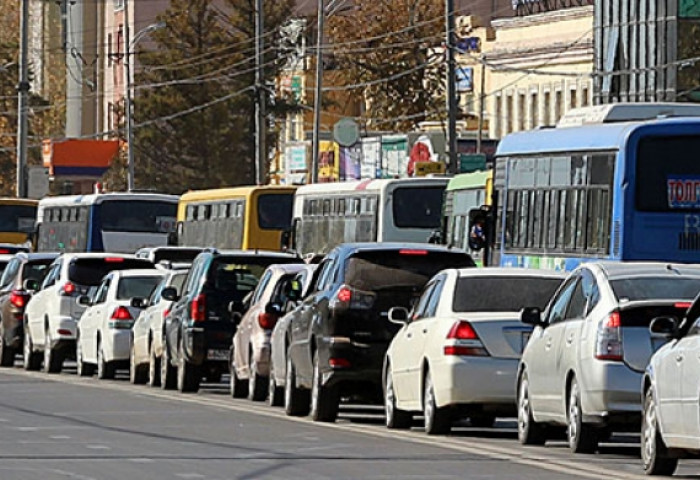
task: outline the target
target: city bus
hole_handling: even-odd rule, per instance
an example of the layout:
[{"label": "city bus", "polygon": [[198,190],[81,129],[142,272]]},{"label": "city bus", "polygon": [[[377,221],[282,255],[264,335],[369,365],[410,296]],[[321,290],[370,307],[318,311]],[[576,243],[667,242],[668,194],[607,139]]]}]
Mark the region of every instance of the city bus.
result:
[{"label": "city bus", "polygon": [[661,261],[695,263],[700,259],[700,158],[700,107],[690,104],[640,104],[604,105],[575,110],[566,115],[556,127],[511,134],[501,140],[496,153],[494,188],[499,207],[495,228],[497,241],[494,264],[563,270],[570,270],[582,262],[594,259],[629,261]]},{"label": "city bus", "polygon": [[241,187],[194,191],[183,194],[178,207],[178,244],[182,246],[195,247],[213,247],[223,249],[248,249],[281,250],[283,233],[290,231],[293,200],[296,187],[286,186],[247,186]]},{"label": "city bus", "polygon": [[469,235],[471,224],[480,216],[485,217],[489,212],[492,201],[492,184],[493,174],[492,170],[460,174],[450,180],[444,193],[443,214],[443,221],[441,233],[443,244],[457,247],[469,251],[477,264],[483,264],[484,254],[488,255],[488,249],[483,248],[475,249],[470,246]]},{"label": "city bus", "polygon": [[299,187],[295,196],[291,248],[301,255],[324,254],[339,244],[347,242],[381,242],[386,241],[427,242],[432,233],[440,228],[443,194],[450,179],[444,178],[419,177],[421,178],[382,179],[332,183],[313,184]]},{"label": "city bus", "polygon": [[140,248],[145,247],[166,245],[173,242],[178,199],[175,195],[133,192],[111,192],[85,195],[47,197],[39,201],[37,216],[37,251],[133,253]]},{"label": "city bus", "polygon": [[31,236],[34,230],[36,221],[38,200],[2,197],[0,200],[0,244],[24,244],[29,245],[31,242]]}]

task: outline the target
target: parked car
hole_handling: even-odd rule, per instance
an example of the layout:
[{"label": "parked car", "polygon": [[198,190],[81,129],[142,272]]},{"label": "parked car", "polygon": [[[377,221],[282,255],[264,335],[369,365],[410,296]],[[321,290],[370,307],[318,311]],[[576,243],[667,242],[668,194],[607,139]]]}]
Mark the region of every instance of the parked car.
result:
[{"label": "parked car", "polygon": [[275,252],[234,250],[222,251],[211,249],[203,252],[195,259],[181,293],[170,287],[164,289],[161,295],[164,299],[175,302],[165,324],[161,365],[161,387],[165,389],[177,387],[182,393],[198,391],[203,375],[210,381],[219,381],[222,374],[229,369],[229,356],[232,339],[239,321],[249,305],[249,295],[256,287],[265,269],[271,264],[302,263],[301,259],[293,255]]},{"label": "parked car", "polygon": [[653,352],[666,342],[665,338],[650,335],[648,328],[653,319],[662,316],[681,316],[700,289],[700,266],[659,263],[590,262],[579,266],[560,287],[542,315],[539,306],[523,310],[522,321],[535,327],[522,356],[518,378],[518,430],[520,442],[524,444],[543,444],[547,438],[549,425],[566,427],[569,446],[572,452],[593,452],[601,438],[606,438],[611,432],[635,430],[639,428],[641,419],[640,387],[643,374]]},{"label": "parked car", "polygon": [[430,280],[410,315],[406,307],[394,307],[389,312],[389,320],[402,326],[394,337],[386,354],[383,377],[386,424],[388,428],[409,428],[414,413],[423,412],[426,433],[433,434],[449,432],[455,419],[468,416],[473,427],[491,427],[496,417],[513,415],[516,411],[515,383],[519,358],[533,328],[520,324],[520,310],[526,305],[537,305],[542,309],[566,276],[561,272],[516,268],[445,269]]},{"label": "parked car", "polygon": [[329,252],[319,265],[313,279],[309,294],[300,307],[292,312],[285,384],[285,409],[288,415],[302,415],[310,411],[313,421],[335,421],[341,397],[379,403],[382,399],[382,366],[387,347],[399,327],[388,320],[388,309],[394,306],[409,307],[431,277],[443,268],[475,266],[470,255],[460,250],[424,244],[382,243],[357,243],[342,245]]},{"label": "parked car", "polygon": [[0,366],[13,366],[17,352],[21,351],[23,340],[24,328],[23,319],[26,306],[36,285],[42,281],[51,263],[59,255],[55,253],[22,253],[15,254],[9,262],[0,279]]},{"label": "parked car", "polygon": [[116,369],[127,367],[130,357],[131,329],[143,306],[140,302],[131,302],[135,298],[141,299],[149,296],[163,277],[163,271],[148,269],[134,269],[110,272],[105,276],[93,295],[78,297],[77,303],[87,307],[80,319],[78,326],[76,349],[77,372],[79,376],[91,376],[96,369],[98,379],[114,379]]},{"label": "parked car", "polygon": [[233,398],[240,398],[247,395],[250,400],[259,401],[265,399],[268,393],[268,386],[270,355],[270,340],[272,329],[284,312],[287,302],[295,299],[292,293],[292,282],[296,274],[307,267],[302,264],[270,265],[263,275],[251,298],[249,307],[243,316],[233,337],[231,350],[230,387]]},{"label": "parked car", "polygon": [[308,292],[313,274],[318,264],[307,264],[305,268],[297,273],[293,279],[289,298],[283,310],[283,315],[277,322],[272,331],[270,343],[270,368],[268,380],[268,400],[271,406],[282,406],[284,402],[284,380],[286,376],[286,356],[291,336],[289,329],[290,322],[293,317],[290,313],[299,306]]},{"label": "parked car", "polygon": [[65,358],[75,358],[77,323],[86,307],[75,302],[78,296],[87,294],[90,288],[98,286],[105,275],[111,271],[140,268],[155,268],[150,261],[129,255],[105,253],[73,253],[61,255],[53,262],[40,287],[28,302],[25,313],[25,330],[23,346],[24,368],[28,370],[38,370],[42,364],[42,352],[44,369],[48,373],[60,373]]},{"label": "parked car", "polygon": [[130,381],[135,384],[146,383],[150,386],[155,387],[160,385],[160,360],[162,353],[162,342],[165,320],[174,302],[162,298],[162,291],[166,288],[173,288],[179,293],[181,292],[188,272],[186,269],[168,271],[148,299],[143,299],[139,302],[146,308],[139,315],[132,328],[133,336],[130,358]]},{"label": "parked car", "polygon": [[653,319],[649,328],[652,336],[670,340],[653,355],[646,370],[642,386],[643,409],[641,435],[641,455],[645,472],[650,475],[673,475],[681,458],[697,458],[700,453],[700,297],[698,295],[685,315],[660,315]]}]

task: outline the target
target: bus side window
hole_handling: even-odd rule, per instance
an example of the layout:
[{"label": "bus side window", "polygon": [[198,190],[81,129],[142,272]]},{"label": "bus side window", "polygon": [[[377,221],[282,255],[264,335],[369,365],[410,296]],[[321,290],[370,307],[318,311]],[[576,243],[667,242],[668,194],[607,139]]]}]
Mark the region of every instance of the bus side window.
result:
[{"label": "bus side window", "polygon": [[344,216],[345,214],[345,207],[346,209],[345,203],[345,199],[338,199],[336,205],[336,213],[340,216]]},{"label": "bus side window", "polygon": [[353,201],[353,214],[358,215],[360,214],[361,210],[361,199],[359,198],[355,198]]},{"label": "bus side window", "polygon": [[331,200],[329,199],[327,199],[323,201],[323,215],[326,216],[330,215],[331,211]]},{"label": "bus side window", "polygon": [[193,221],[195,218],[195,207],[192,205],[188,205],[186,208],[186,221]]}]

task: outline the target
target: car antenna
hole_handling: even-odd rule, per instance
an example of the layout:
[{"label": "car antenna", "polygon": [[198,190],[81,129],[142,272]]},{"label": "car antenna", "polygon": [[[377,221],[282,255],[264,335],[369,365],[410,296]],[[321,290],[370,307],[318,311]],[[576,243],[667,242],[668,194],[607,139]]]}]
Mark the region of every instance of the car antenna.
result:
[{"label": "car antenna", "polygon": [[679,275],[682,273],[672,264],[667,264],[666,266],[666,270],[671,271]]}]

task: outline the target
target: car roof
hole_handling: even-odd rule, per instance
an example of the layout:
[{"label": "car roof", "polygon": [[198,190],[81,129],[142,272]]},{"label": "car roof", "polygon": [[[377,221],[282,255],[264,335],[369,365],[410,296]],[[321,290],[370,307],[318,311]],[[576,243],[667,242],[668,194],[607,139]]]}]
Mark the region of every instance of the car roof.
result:
[{"label": "car roof", "polygon": [[58,252],[47,252],[37,253],[20,252],[14,255],[24,261],[49,260],[52,260],[56,258],[60,255]]},{"label": "car roof", "polygon": [[543,269],[525,268],[499,267],[486,267],[482,268],[466,268],[456,269],[460,278],[467,277],[518,277],[535,277],[561,279],[565,279],[568,273],[559,271]]},{"label": "car roof", "polygon": [[165,273],[161,270],[155,269],[127,269],[125,270],[117,270],[110,272],[115,276],[124,277],[147,276],[159,277],[163,277]]},{"label": "car roof", "polygon": [[349,251],[376,251],[399,250],[425,250],[429,252],[448,253],[459,253],[468,255],[467,251],[440,245],[411,242],[359,242],[355,243],[347,243],[339,245],[337,249],[345,253]]},{"label": "car roof", "polygon": [[80,253],[63,253],[59,255],[65,258],[71,259],[78,258],[87,258],[85,259],[93,258],[100,258],[117,257],[127,259],[135,259],[143,261],[149,261],[143,258],[139,258],[132,254],[114,253],[98,252],[100,253],[92,252],[86,253],[84,252]]},{"label": "car roof", "polygon": [[[229,256],[258,257],[268,257],[290,259],[298,258],[301,263],[302,259],[297,256],[292,254],[281,252],[262,250],[211,250],[210,252],[216,255],[225,256]],[[207,250],[203,251],[207,253]]]},{"label": "car roof", "polygon": [[304,263],[293,263],[291,264],[272,264],[268,266],[268,269],[276,273],[287,274],[292,274],[297,273],[305,269],[308,265]]},{"label": "car roof", "polygon": [[639,276],[652,276],[667,275],[676,276],[681,275],[694,276],[700,276],[700,265],[683,264],[664,262],[593,262],[582,265],[585,267],[599,268],[609,279]]}]

